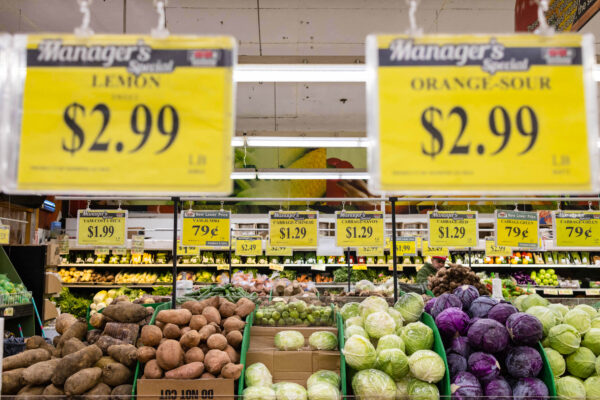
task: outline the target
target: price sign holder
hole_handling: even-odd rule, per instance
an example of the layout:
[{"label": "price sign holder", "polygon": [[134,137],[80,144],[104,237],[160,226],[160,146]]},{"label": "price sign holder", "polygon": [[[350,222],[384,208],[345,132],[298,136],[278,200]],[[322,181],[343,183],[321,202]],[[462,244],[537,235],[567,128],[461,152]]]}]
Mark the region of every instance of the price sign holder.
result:
[{"label": "price sign holder", "polygon": [[14,87],[21,117],[15,120],[3,139],[1,159],[8,159],[8,177],[4,189],[8,192],[27,192],[61,194],[128,194],[197,195],[201,193],[228,195],[232,189],[231,175],[233,163],[231,143],[234,127],[234,100],[233,66],[237,59],[236,40],[232,37],[170,36],[166,39],[143,35],[94,35],[86,38],[62,34],[14,35],[15,71],[27,71],[15,75]]},{"label": "price sign holder", "polygon": [[220,264],[218,265],[217,266],[217,271],[228,271],[230,270],[230,266],[227,264]]},{"label": "price sign holder", "polygon": [[69,236],[65,234],[61,234],[58,238],[59,255],[68,255],[69,253]]},{"label": "price sign holder", "polygon": [[280,246],[292,248],[316,248],[318,237],[318,212],[314,211],[269,211],[269,244],[272,246]]},{"label": "price sign holder", "polygon": [[262,238],[259,236],[244,236],[240,237],[237,237],[235,242],[235,254],[239,256],[259,256],[263,254],[262,245]]},{"label": "price sign holder", "polygon": [[477,218],[478,214],[476,211],[436,211],[428,211],[428,242],[430,246],[437,247],[476,247],[478,243],[478,222]]},{"label": "price sign holder", "polygon": [[397,237],[396,246],[397,252],[397,256],[417,256],[416,237]]},{"label": "price sign holder", "polygon": [[488,257],[510,257],[513,253],[512,248],[505,246],[497,246],[495,242],[495,238],[486,238],[485,245],[485,255]]},{"label": "price sign holder", "polygon": [[539,221],[537,212],[531,212],[503,210],[495,210],[496,220],[495,229],[496,245],[502,246],[506,246],[514,248],[525,248],[534,249],[539,248]]},{"label": "price sign holder", "polygon": [[559,293],[558,289],[543,289],[543,294],[546,295],[558,295]]},{"label": "price sign holder", "polygon": [[94,250],[94,254],[97,256],[106,256],[110,254],[110,252],[109,248],[105,247],[100,247],[95,249]]},{"label": "price sign holder", "polygon": [[116,256],[125,256],[127,253],[127,249],[125,248],[116,248],[112,249],[112,254]]},{"label": "price sign holder", "polygon": [[336,212],[336,243],[337,247],[352,247],[375,246],[382,246],[384,243],[384,220],[383,213],[379,211],[347,211],[343,210]]},{"label": "price sign holder", "polygon": [[420,194],[427,195],[434,193],[453,194],[594,193],[598,191],[598,155],[597,143],[598,127],[596,87],[593,77],[595,56],[593,35],[568,34],[546,35],[518,34],[486,35],[371,35],[367,37],[367,132],[374,145],[368,148],[370,188],[374,193]]},{"label": "price sign holder", "polygon": [[[403,270],[403,265],[401,264],[397,265],[396,264],[396,268],[397,272],[402,272]],[[389,265],[388,270],[393,272],[394,271],[394,267],[393,265]]]},{"label": "price sign holder", "polygon": [[271,246],[268,242],[267,245],[265,253],[268,256],[280,256],[287,257],[285,256],[291,257],[293,254],[293,249],[288,247],[275,246]]},{"label": "price sign holder", "polygon": [[375,247],[368,246],[364,247],[358,247],[357,250],[357,255],[359,256],[370,257],[374,257],[383,256],[384,254],[384,248],[382,247]]},{"label": "price sign holder", "polygon": [[422,255],[425,256],[438,256],[449,257],[449,249],[445,247],[430,247],[428,241],[422,241]]},{"label": "price sign holder", "polygon": [[558,292],[559,295],[573,295],[573,290],[571,289],[559,289]]},{"label": "price sign holder", "polygon": [[553,215],[553,221],[554,243],[556,247],[575,247],[579,248],[592,247],[600,247],[600,211],[556,211],[552,213]]},{"label": "price sign holder", "polygon": [[0,223],[0,244],[9,244],[10,236],[10,226],[8,225],[1,225]]},{"label": "price sign holder", "polygon": [[352,270],[367,270],[367,265],[363,264],[353,264],[352,266]]},{"label": "price sign holder", "polygon": [[599,296],[600,294],[600,289],[586,289],[586,295],[589,296]]},{"label": "price sign holder", "polygon": [[145,236],[143,235],[133,235],[131,241],[131,254],[134,255],[139,254],[143,254],[144,252],[145,240]]},{"label": "price sign holder", "polygon": [[177,244],[177,255],[180,256],[196,256],[200,255],[200,247],[196,246],[182,246],[180,241],[178,239]]},{"label": "price sign holder", "polygon": [[326,271],[326,264],[312,264],[311,266],[311,270],[319,271],[324,272],[322,271]]},{"label": "price sign holder", "polygon": [[182,244],[186,246],[217,247],[224,247],[229,246],[230,236],[230,211],[222,211],[205,210],[207,211],[186,210],[182,211],[183,225]]},{"label": "price sign holder", "polygon": [[78,245],[101,246],[124,246],[126,238],[126,227],[128,214],[128,210],[91,210],[87,209],[78,211],[77,224],[77,241]]}]

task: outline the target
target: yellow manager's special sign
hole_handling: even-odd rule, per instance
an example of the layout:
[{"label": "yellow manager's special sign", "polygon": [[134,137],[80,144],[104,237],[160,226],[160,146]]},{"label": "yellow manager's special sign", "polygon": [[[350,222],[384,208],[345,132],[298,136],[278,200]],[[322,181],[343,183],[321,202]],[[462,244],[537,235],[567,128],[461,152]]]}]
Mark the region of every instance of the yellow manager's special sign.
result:
[{"label": "yellow manager's special sign", "polygon": [[235,250],[235,254],[239,256],[257,256],[262,255],[263,250],[262,247],[262,238],[259,236],[244,236],[236,238]]},{"label": "yellow manager's special sign", "polygon": [[369,147],[371,187],[375,192],[420,193],[543,193],[594,192],[597,187],[597,115],[596,84],[593,80],[594,48],[592,35],[560,34],[550,35],[428,35],[417,37],[402,35],[375,35],[367,37],[368,96],[367,131],[375,146]]},{"label": "yellow manager's special sign", "polygon": [[87,209],[78,211],[77,226],[77,241],[78,245],[102,246],[124,246],[126,238],[126,226],[128,211],[124,210],[91,210]]},{"label": "yellow manager's special sign", "polygon": [[553,213],[553,219],[554,239],[556,247],[600,247],[600,211],[558,211]]},{"label": "yellow manager's special sign", "polygon": [[478,232],[477,211],[431,211],[428,213],[429,223],[429,245],[435,247],[476,247],[478,243]]},{"label": "yellow manager's special sign", "polygon": [[187,210],[182,212],[183,221],[182,228],[182,240],[181,242],[183,246],[193,246],[208,247],[212,246],[221,247],[228,246],[230,239],[230,211],[215,211],[209,210],[203,211]]},{"label": "yellow manager's special sign", "polygon": [[231,37],[171,36],[163,40],[141,35],[95,35],[88,38],[57,34],[17,35],[14,42],[26,61],[24,79],[19,86],[23,97],[20,139],[9,185],[12,190],[60,193],[86,192],[141,193],[191,193],[230,194],[232,186],[230,176],[233,165],[231,139],[234,127],[232,67],[236,58],[236,41]]},{"label": "yellow manager's special sign", "polygon": [[381,247],[384,245],[384,222],[383,213],[378,211],[341,211],[336,213],[336,242],[338,247],[362,247],[366,246]]},{"label": "yellow manager's special sign", "polygon": [[318,233],[318,212],[310,211],[271,211],[269,214],[269,244],[273,246],[313,248],[317,247]]}]

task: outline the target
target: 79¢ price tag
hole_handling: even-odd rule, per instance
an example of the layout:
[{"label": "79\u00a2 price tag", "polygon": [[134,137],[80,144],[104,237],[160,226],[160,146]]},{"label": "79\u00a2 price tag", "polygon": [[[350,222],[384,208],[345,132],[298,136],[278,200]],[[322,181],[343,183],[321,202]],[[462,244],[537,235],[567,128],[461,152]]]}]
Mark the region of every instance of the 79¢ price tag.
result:
[{"label": "79\u00a2 price tag", "polygon": [[558,247],[596,247],[600,246],[600,212],[596,211],[561,211],[553,213],[554,222],[553,224],[555,245]]},{"label": "79\u00a2 price tag", "polygon": [[313,248],[317,246],[318,228],[318,212],[308,211],[271,211],[269,214],[269,242],[271,246],[298,247]]},{"label": "79\u00a2 price tag", "polygon": [[503,246],[521,248],[539,248],[539,243],[538,237],[539,235],[539,224],[537,212],[528,212],[504,210],[496,210],[496,222],[495,226],[496,230],[496,245]]},{"label": "79\u00a2 price tag", "polygon": [[77,222],[77,239],[78,245],[109,246],[124,246],[126,237],[126,224],[128,213],[126,210],[79,210]]},{"label": "79\u00a2 price tag", "polygon": [[240,237],[236,238],[235,254],[239,256],[255,256],[262,255],[262,238],[259,236],[249,236],[247,237]]},{"label": "79\u00a2 price tag", "polygon": [[230,235],[230,211],[201,211],[187,210],[182,212],[183,220],[183,227],[182,244],[186,246],[214,246],[221,247],[229,245]]}]

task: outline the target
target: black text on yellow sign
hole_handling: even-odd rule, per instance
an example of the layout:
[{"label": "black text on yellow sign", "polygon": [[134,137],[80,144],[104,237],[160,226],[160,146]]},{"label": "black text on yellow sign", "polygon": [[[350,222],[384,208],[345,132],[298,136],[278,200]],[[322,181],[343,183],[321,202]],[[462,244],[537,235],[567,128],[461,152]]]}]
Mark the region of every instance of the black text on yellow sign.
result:
[{"label": "black text on yellow sign", "polygon": [[[535,35],[427,35],[416,38],[403,35],[370,36],[367,40],[367,66],[374,78],[368,81],[368,135],[377,145],[370,148],[370,185],[374,191],[423,193],[442,192],[478,193],[485,192],[592,192],[596,187],[597,134],[595,84],[592,79],[594,50],[592,37],[588,35],[564,34],[550,37]],[[399,131],[412,133],[399,135]]]},{"label": "black text on yellow sign", "polygon": [[505,246],[499,246],[495,244],[495,239],[490,240],[486,238],[485,245],[486,245],[485,250],[485,255],[488,257],[508,257],[512,256],[512,248]]},{"label": "black text on yellow sign", "polygon": [[293,250],[292,248],[277,246],[271,246],[271,245],[267,243],[266,252],[265,252],[267,256],[292,256],[293,254]]},{"label": "black text on yellow sign", "polygon": [[181,241],[178,241],[177,245],[178,243],[177,252],[178,256],[196,256],[200,255],[200,247],[194,246],[183,246],[181,245]]},{"label": "black text on yellow sign", "polygon": [[221,247],[229,245],[230,235],[230,211],[214,211],[210,210],[204,211],[187,210],[182,212],[183,222],[183,227],[182,244],[185,246],[195,246],[208,247],[212,246]]},{"label": "black text on yellow sign", "polygon": [[126,225],[128,212],[125,210],[79,210],[77,224],[77,241],[78,245],[102,246],[124,246],[126,237]]},{"label": "black text on yellow sign", "polygon": [[342,211],[336,213],[336,242],[338,247],[361,247],[366,246],[381,247],[384,243],[384,220],[382,212],[374,211]]},{"label": "black text on yellow sign", "polygon": [[447,247],[435,246],[430,246],[428,242],[428,241],[423,240],[425,241],[422,241],[422,255],[425,256],[437,256],[448,257],[449,255],[449,250]]},{"label": "black text on yellow sign", "polygon": [[23,112],[18,150],[14,189],[42,192],[96,192],[107,191],[125,193],[230,193],[232,162],[231,139],[234,126],[232,68],[236,55],[236,45],[233,37],[171,36],[166,40],[140,35],[97,35],[84,39],[73,35],[23,35],[16,41],[25,61],[27,72],[23,90]]},{"label": "black text on yellow sign", "polygon": [[270,218],[269,227],[269,242],[271,246],[297,247],[312,248],[317,247],[318,229],[318,212],[308,211],[271,211],[269,214]]},{"label": "black text on yellow sign", "polygon": [[477,212],[473,211],[432,211],[428,213],[429,221],[429,245],[433,247],[476,247],[478,242],[478,231]]},{"label": "black text on yellow sign", "polygon": [[515,248],[539,248],[539,225],[537,212],[530,212],[503,210],[496,210],[496,244],[499,246],[505,246]]},{"label": "black text on yellow sign", "polygon": [[553,223],[555,243],[557,247],[600,247],[600,211],[558,211],[553,213],[554,220]]},{"label": "black text on yellow sign", "polygon": [[239,256],[257,256],[262,255],[263,250],[262,247],[262,238],[259,236],[249,236],[247,237],[240,237],[236,238],[235,254]]},{"label": "black text on yellow sign", "polygon": [[10,226],[6,225],[0,225],[0,244],[9,244],[10,234]]},{"label": "black text on yellow sign", "polygon": [[417,256],[416,243],[417,242],[416,237],[396,237],[396,256]]},{"label": "black text on yellow sign", "polygon": [[383,256],[384,254],[384,248],[382,247],[359,247],[357,250],[357,254],[358,256],[371,257]]}]

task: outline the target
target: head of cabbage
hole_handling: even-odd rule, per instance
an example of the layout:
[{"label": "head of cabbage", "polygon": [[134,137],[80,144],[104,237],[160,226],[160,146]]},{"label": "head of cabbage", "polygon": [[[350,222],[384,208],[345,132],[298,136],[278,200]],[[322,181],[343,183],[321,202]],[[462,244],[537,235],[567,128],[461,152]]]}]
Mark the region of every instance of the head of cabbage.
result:
[{"label": "head of cabbage", "polygon": [[335,386],[325,382],[319,382],[310,386],[307,391],[308,393],[308,398],[311,400],[340,400],[341,397],[339,388]]},{"label": "head of cabbage", "polygon": [[566,357],[566,361],[567,371],[572,375],[582,379],[588,378],[590,376],[595,373],[595,366],[596,358],[591,350],[585,347],[581,347]]},{"label": "head of cabbage", "polygon": [[243,390],[242,394],[243,400],[276,400],[277,398],[276,393],[271,387],[267,386],[250,386]]},{"label": "head of cabbage", "polygon": [[394,319],[386,312],[382,311],[378,311],[368,315],[364,323],[365,329],[370,338],[378,339],[386,335],[389,335],[394,333],[396,329],[396,325]]},{"label": "head of cabbage", "polygon": [[367,339],[362,336],[356,335],[352,335],[345,343],[344,348],[342,351],[345,357],[346,363],[352,368],[359,371],[364,369],[368,369],[374,366],[376,359],[376,350],[372,343]]},{"label": "head of cabbage", "polygon": [[276,348],[280,350],[286,350],[288,351],[293,350],[297,350],[304,346],[304,336],[298,331],[288,330],[284,331],[277,332],[274,338],[274,343]]},{"label": "head of cabbage", "polygon": [[319,331],[311,334],[309,338],[309,342],[310,346],[314,349],[321,350],[334,350],[337,348],[338,342],[336,335],[334,333],[327,331]]},{"label": "head of cabbage", "polygon": [[600,355],[600,328],[591,328],[584,336],[581,345],[588,348],[593,352],[596,357]]},{"label": "head of cabbage", "polygon": [[590,399],[600,399],[600,376],[591,376],[584,381],[584,387],[586,391],[587,398]]},{"label": "head of cabbage", "polygon": [[587,304],[580,304],[576,306],[575,305],[574,309],[579,309],[589,314],[592,319],[598,315],[598,314],[597,310],[593,307]]},{"label": "head of cabbage", "polygon": [[384,298],[376,296],[369,296],[359,304],[359,313],[362,318],[366,319],[369,314],[380,311],[387,311],[388,307],[388,303]]},{"label": "head of cabbage", "polygon": [[400,312],[405,322],[408,323],[419,321],[424,310],[424,301],[422,297],[418,293],[409,292],[401,296],[394,305],[394,309]]},{"label": "head of cabbage", "polygon": [[385,373],[376,369],[366,369],[356,373],[352,379],[352,388],[354,393],[358,400],[367,400],[371,399],[384,400],[395,400],[397,387],[393,379]]},{"label": "head of cabbage", "polygon": [[387,335],[380,338],[377,344],[376,349],[378,353],[383,350],[390,349],[399,349],[405,352],[405,345],[403,341],[400,337],[395,334]]},{"label": "head of cabbage", "polygon": [[560,323],[561,318],[559,318],[555,312],[550,309],[546,307],[540,306],[531,306],[526,312],[531,315],[535,316],[542,324],[544,337],[546,336],[551,328]]},{"label": "head of cabbage", "polygon": [[579,309],[572,309],[565,315],[564,319],[564,323],[568,324],[572,326],[578,330],[581,335],[585,334],[591,327],[591,318],[589,314],[583,310]]},{"label": "head of cabbage", "polygon": [[421,322],[412,322],[403,327],[401,337],[405,345],[406,354],[410,355],[419,350],[431,349],[434,341],[433,330],[423,323]]},{"label": "head of cabbage", "polygon": [[439,400],[439,391],[436,385],[418,380],[413,378],[409,381],[408,388],[408,395],[411,400]]},{"label": "head of cabbage", "polygon": [[586,391],[583,382],[579,379],[575,377],[570,376],[566,376],[556,380],[556,388],[557,394],[560,399],[569,400],[580,400],[586,398]]},{"label": "head of cabbage", "polygon": [[402,350],[398,349],[388,349],[384,350],[378,351],[375,366],[375,368],[386,373],[395,381],[396,381],[404,377],[409,371],[408,358]]},{"label": "head of cabbage", "polygon": [[566,324],[559,324],[550,329],[547,339],[551,348],[564,355],[570,354],[579,348],[581,340],[581,336],[577,329],[570,325]]},{"label": "head of cabbage", "polygon": [[549,305],[549,301],[541,296],[537,294],[531,294],[526,297],[525,296],[520,304],[523,311],[527,311],[530,307],[537,306],[544,306],[544,307]]},{"label": "head of cabbage", "polygon": [[319,370],[310,376],[307,381],[307,387],[310,387],[315,384],[320,383],[328,383],[336,387],[340,387],[340,377],[335,371],[327,370]]},{"label": "head of cabbage", "polygon": [[563,356],[557,351],[551,348],[544,348],[545,353],[551,368],[552,372],[555,377],[561,377],[565,372],[566,368],[566,364]]},{"label": "head of cabbage", "polygon": [[429,350],[418,350],[409,357],[408,361],[411,374],[418,379],[430,383],[438,383],[443,377],[446,370],[444,361],[436,352]]},{"label": "head of cabbage", "polygon": [[396,381],[396,400],[409,400],[408,393],[408,385],[411,379],[413,379],[408,373],[406,376]]},{"label": "head of cabbage", "polygon": [[362,317],[358,316],[354,317],[351,317],[344,322],[344,328],[346,329],[350,327],[351,326],[357,326],[364,327],[364,322]]},{"label": "head of cabbage", "polygon": [[246,385],[250,387],[253,386],[266,386],[270,387],[273,383],[271,374],[267,367],[262,363],[254,363],[246,368],[245,377]]},{"label": "head of cabbage", "polygon": [[357,302],[350,302],[345,304],[344,305],[340,310],[340,313],[344,321],[352,317],[356,317],[360,315],[359,312],[359,303]]},{"label": "head of cabbage", "polygon": [[277,400],[307,400],[307,393],[306,389],[302,386],[296,383],[286,382],[279,382],[281,383],[274,384],[272,388],[275,392]]},{"label": "head of cabbage", "polygon": [[560,320],[561,323],[563,319],[566,314],[569,310],[570,309],[566,306],[562,304],[558,303],[552,303],[547,306],[549,309],[556,313]]},{"label": "head of cabbage", "polygon": [[359,335],[364,337],[367,339],[369,339],[368,335],[363,327],[355,325],[353,325],[344,330],[344,336],[346,340],[350,337],[354,335]]}]

